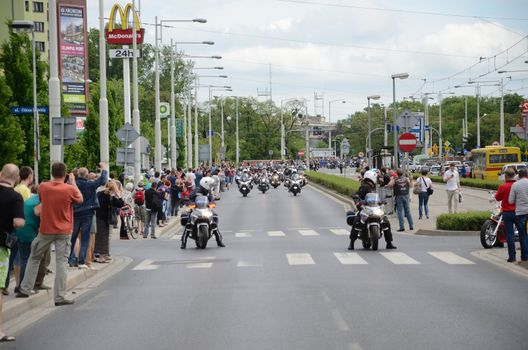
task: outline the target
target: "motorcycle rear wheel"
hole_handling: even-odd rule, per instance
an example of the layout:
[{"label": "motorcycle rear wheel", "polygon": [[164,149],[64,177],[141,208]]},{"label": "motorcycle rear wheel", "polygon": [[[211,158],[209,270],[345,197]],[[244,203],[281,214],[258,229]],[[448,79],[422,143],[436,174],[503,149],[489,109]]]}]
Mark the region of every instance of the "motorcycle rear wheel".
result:
[{"label": "motorcycle rear wheel", "polygon": [[378,250],[378,246],[379,234],[379,226],[376,226],[374,225],[370,227],[370,239],[372,243],[372,250],[374,251]]},{"label": "motorcycle rear wheel", "polygon": [[497,239],[498,239],[497,235],[493,235],[493,233],[495,229],[497,224],[493,221],[489,219],[484,222],[481,228],[480,237],[481,245],[486,249],[490,249],[494,247],[497,243]]},{"label": "motorcycle rear wheel", "polygon": [[369,240],[368,240],[363,240],[362,242],[363,248],[368,250],[369,248],[370,250],[371,244]]}]

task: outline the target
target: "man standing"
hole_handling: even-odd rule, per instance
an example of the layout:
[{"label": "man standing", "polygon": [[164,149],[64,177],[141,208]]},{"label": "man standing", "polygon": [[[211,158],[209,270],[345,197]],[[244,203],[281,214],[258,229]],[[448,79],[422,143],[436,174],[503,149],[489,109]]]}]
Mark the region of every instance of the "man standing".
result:
[{"label": "man standing", "polygon": [[[85,261],[90,239],[90,231],[95,210],[99,205],[96,193],[97,188],[106,184],[108,177],[108,172],[106,164],[102,162],[98,164],[101,171],[101,176],[96,180],[88,180],[89,172],[87,168],[82,168],[78,169],[78,176],[76,182],[78,188],[81,193],[84,200],[81,204],[74,205],[74,219],[73,232],[71,238],[71,249],[68,261],[70,266],[77,266],[82,269],[88,268]],[[75,255],[74,251],[75,243],[80,233],[80,249],[78,259]]]},{"label": "man standing", "polygon": [[518,170],[519,180],[512,185],[508,200],[510,204],[515,204],[515,223],[518,229],[519,239],[521,250],[521,261],[528,261],[528,238],[527,233],[528,211],[528,172],[526,168]]},{"label": "man standing", "polygon": [[448,209],[449,213],[457,213],[458,207],[458,198],[457,194],[459,194],[460,188],[460,182],[459,175],[454,163],[451,163],[448,170],[445,173],[443,177],[443,181],[446,182],[446,186],[448,203]]},{"label": "man standing", "polygon": [[395,199],[398,220],[399,222],[399,227],[398,232],[401,232],[405,231],[404,220],[404,214],[408,221],[409,228],[412,232],[413,228],[413,220],[410,209],[409,204],[409,190],[411,185],[411,181],[406,175],[405,177],[402,169],[396,169],[397,177],[392,179],[387,186],[393,188]]},{"label": "man standing", "polygon": [[143,235],[143,239],[148,237],[149,227],[151,227],[151,238],[156,240],[155,228],[156,230],[158,213],[162,208],[162,199],[161,195],[157,190],[158,182],[153,182],[151,188],[145,191],[145,205],[147,213]]},{"label": "man standing", "polygon": [[[54,298],[55,306],[70,305],[75,302],[65,298],[66,290],[66,272],[65,265],[69,250],[70,236],[73,230],[73,205],[83,203],[83,197],[76,184],[75,177],[72,173],[66,175],[66,167],[64,163],[57,162],[53,164],[51,169],[52,181],[46,182],[41,185],[38,192],[42,203],[41,216],[41,222],[38,237],[32,242],[32,249],[24,277],[17,297],[27,298],[35,282],[40,261],[53,242],[55,246],[56,264],[56,273],[54,287]],[[67,177],[69,183],[64,183]]]},{"label": "man standing", "polygon": [[516,258],[514,234],[515,210],[515,204],[509,204],[509,197],[511,190],[512,186],[515,182],[514,178],[516,173],[511,169],[507,169],[505,172],[505,178],[506,182],[500,185],[495,195],[495,199],[498,201],[501,201],[501,207],[503,218],[504,226],[504,230],[506,234],[507,243],[508,249],[508,257],[507,262],[515,262]]},{"label": "man standing", "polygon": [[[0,174],[0,229],[2,232],[13,233],[14,229],[23,227],[25,223],[24,212],[24,201],[21,195],[13,190],[14,186],[19,179],[19,170],[17,166],[13,164],[6,164],[3,168]],[[6,280],[9,256],[9,249],[0,245],[0,283],[0,287],[5,288],[4,281]],[[0,342],[11,341],[15,341],[15,337],[7,336],[0,328]],[[0,293],[0,326],[1,328],[2,302],[2,296]]]}]

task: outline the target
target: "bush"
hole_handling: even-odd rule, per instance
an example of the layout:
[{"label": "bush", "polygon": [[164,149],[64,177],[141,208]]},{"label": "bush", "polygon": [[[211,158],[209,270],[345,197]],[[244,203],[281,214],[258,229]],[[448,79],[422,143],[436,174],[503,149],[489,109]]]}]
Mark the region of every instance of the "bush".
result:
[{"label": "bush", "polygon": [[[493,190],[497,190],[501,182],[497,181],[466,178],[460,178],[460,184],[463,186],[479,188]],[[443,178],[440,176],[430,176],[431,180],[435,182],[443,183]],[[413,177],[415,180],[422,175],[414,172]]]},{"label": "bush", "polygon": [[339,176],[327,174],[320,173],[312,171],[306,171],[305,174],[309,180],[331,189],[339,193],[346,195],[351,196],[356,193],[360,186],[360,182],[352,179],[344,178]]},{"label": "bush", "polygon": [[461,231],[480,231],[481,227],[486,220],[489,219],[491,213],[488,211],[474,211],[470,212],[451,214],[443,214],[437,217],[436,225],[438,229],[442,230]]}]

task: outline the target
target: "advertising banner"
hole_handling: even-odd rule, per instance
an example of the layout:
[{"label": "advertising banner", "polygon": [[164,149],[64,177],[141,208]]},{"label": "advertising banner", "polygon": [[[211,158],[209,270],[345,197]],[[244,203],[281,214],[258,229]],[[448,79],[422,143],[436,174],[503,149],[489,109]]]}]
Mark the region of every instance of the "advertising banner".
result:
[{"label": "advertising banner", "polygon": [[[128,3],[124,8],[117,4],[114,5],[111,10],[107,29],[105,33],[108,44],[121,45],[133,45],[133,30],[136,29],[136,34],[137,44],[143,44],[144,30],[141,26],[138,14],[135,10],[132,3]],[[120,21],[120,25],[116,25],[116,16],[117,14]],[[132,27],[129,26],[129,22],[132,22]],[[128,17],[132,14],[132,18]]]},{"label": "advertising banner", "polygon": [[70,110],[72,114],[87,114],[88,86],[87,88],[88,72],[87,41],[86,30],[86,14],[85,7],[68,5],[59,5],[59,60],[61,76],[63,98],[66,105]]}]

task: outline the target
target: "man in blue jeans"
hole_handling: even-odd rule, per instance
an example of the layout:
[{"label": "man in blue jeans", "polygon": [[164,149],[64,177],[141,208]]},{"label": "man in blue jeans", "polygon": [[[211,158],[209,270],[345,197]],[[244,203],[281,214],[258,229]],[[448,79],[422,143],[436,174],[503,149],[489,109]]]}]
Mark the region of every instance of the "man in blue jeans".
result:
[{"label": "man in blue jeans", "polygon": [[390,180],[388,187],[393,187],[395,199],[398,220],[399,222],[399,227],[398,232],[402,232],[405,231],[404,222],[404,214],[408,221],[409,226],[410,230],[413,230],[413,221],[411,213],[409,206],[409,190],[411,185],[411,181],[406,175],[405,177],[402,169],[397,169],[397,177]]},{"label": "man in blue jeans", "polygon": [[[96,193],[97,188],[106,184],[108,180],[108,174],[107,165],[102,162],[98,164],[101,171],[100,177],[95,180],[88,180],[89,172],[87,168],[82,168],[78,169],[76,183],[84,199],[83,203],[78,205],[74,205],[74,221],[73,230],[71,238],[71,248],[68,262],[70,266],[77,266],[82,269],[87,269],[88,267],[85,260],[89,243],[92,221],[95,211],[99,206]],[[80,248],[78,259],[75,255],[74,251],[75,243],[80,233],[81,237]]]},{"label": "man in blue jeans", "polygon": [[521,248],[521,261],[528,261],[528,238],[527,233],[528,211],[528,172],[526,168],[518,171],[519,180],[512,185],[508,200],[510,204],[515,204],[515,223],[519,232],[519,240]]},{"label": "man in blue jeans", "polygon": [[501,201],[502,216],[504,224],[504,230],[506,234],[508,253],[508,257],[507,262],[516,262],[516,255],[514,235],[515,209],[515,204],[509,204],[509,196],[512,187],[515,182],[515,173],[513,169],[507,169],[505,172],[505,180],[506,182],[500,185],[495,195],[496,201]]}]

